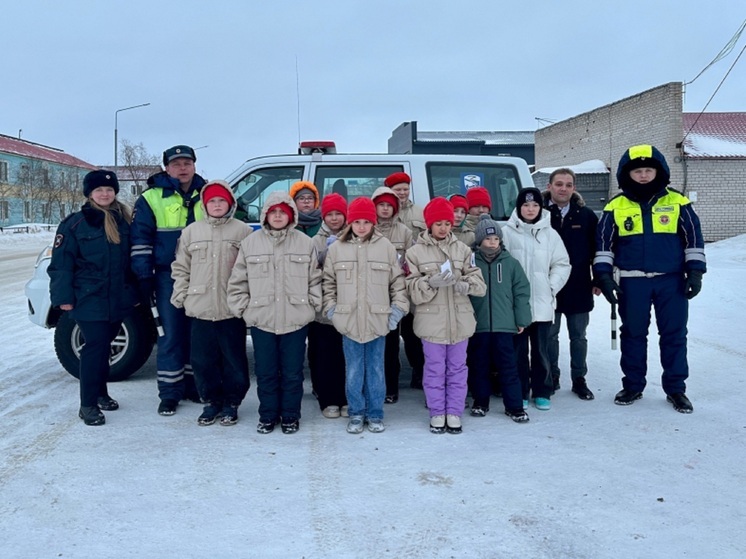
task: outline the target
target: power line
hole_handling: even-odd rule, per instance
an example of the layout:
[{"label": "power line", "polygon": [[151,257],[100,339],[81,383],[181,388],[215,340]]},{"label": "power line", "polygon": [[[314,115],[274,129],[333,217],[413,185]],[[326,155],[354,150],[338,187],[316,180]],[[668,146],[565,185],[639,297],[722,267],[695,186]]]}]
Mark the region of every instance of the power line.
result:
[{"label": "power line", "polygon": [[716,63],[726,57],[734,48],[746,26],[746,21],[745,19],[739,28],[736,33],[710,63],[706,66],[690,81],[684,83],[685,86],[691,84],[703,74],[707,70]]}]

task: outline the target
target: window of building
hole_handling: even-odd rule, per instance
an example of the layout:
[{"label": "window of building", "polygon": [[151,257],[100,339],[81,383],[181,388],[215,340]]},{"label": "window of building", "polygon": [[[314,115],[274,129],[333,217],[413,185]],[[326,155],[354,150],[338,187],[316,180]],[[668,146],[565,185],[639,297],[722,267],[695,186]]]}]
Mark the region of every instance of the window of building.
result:
[{"label": "window of building", "polygon": [[9,218],[9,202],[7,201],[0,201],[0,220],[8,220]]},{"label": "window of building", "polygon": [[8,162],[6,161],[0,161],[0,182],[8,182]]},{"label": "window of building", "polygon": [[64,219],[66,216],[66,204],[64,203],[60,203],[60,219]]},{"label": "window of building", "polygon": [[31,221],[32,217],[33,217],[32,210],[32,205],[30,201],[24,201],[23,205],[24,215],[24,220],[27,221]]}]

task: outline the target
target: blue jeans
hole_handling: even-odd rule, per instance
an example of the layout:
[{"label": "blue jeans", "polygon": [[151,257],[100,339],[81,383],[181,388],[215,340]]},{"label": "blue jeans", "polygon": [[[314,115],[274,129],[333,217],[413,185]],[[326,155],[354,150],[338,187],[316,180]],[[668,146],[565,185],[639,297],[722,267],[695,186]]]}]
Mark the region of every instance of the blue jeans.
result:
[{"label": "blue jeans", "polygon": [[350,416],[363,416],[369,419],[383,419],[383,407],[386,389],[384,369],[384,359],[385,335],[366,343],[358,343],[343,335],[343,348],[346,365],[346,393]]},{"label": "blue jeans", "polygon": [[255,367],[260,421],[264,423],[274,422],[281,419],[284,424],[300,419],[303,393],[305,347],[308,325],[289,333],[277,335],[254,327],[250,328],[254,351]]},{"label": "blue jeans", "polygon": [[[574,380],[585,377],[587,373],[587,351],[588,347],[586,333],[589,322],[590,313],[574,313],[565,315],[570,345],[570,359],[571,379]],[[550,331],[550,338],[548,348],[548,353],[552,377],[560,378],[559,357],[559,337],[563,312],[555,312],[555,318]]]}]

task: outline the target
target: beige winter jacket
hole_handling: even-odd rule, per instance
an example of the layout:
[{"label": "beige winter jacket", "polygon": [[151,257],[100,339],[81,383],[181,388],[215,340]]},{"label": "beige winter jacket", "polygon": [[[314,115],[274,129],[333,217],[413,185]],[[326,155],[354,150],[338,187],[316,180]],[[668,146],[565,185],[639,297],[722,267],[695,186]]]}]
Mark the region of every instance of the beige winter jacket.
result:
[{"label": "beige winter jacket", "polygon": [[[436,241],[427,231],[420,234],[415,245],[406,252],[406,258],[410,273],[406,280],[408,294],[414,306],[414,331],[417,336],[432,343],[451,345],[467,339],[475,333],[476,323],[474,311],[468,295],[480,297],[486,294],[486,285],[480,269],[474,264],[472,251],[451,233],[442,241]],[[451,270],[457,281],[463,281],[469,284],[468,293],[460,296],[456,291],[455,286],[434,288],[429,285],[428,280],[431,276],[441,273],[441,267],[446,261],[450,261]]]},{"label": "beige winter jacket", "polygon": [[239,251],[240,244],[252,231],[250,226],[232,217],[236,207],[235,201],[231,200],[232,206],[226,216],[219,218],[211,217],[204,211],[204,218],[191,224],[183,229],[177,245],[176,257],[171,267],[174,286],[170,302],[177,308],[184,308],[187,316],[209,321],[216,321],[234,318],[227,304],[227,289],[228,281]]},{"label": "beige winter jacket", "polygon": [[414,204],[410,199],[405,202],[400,204],[399,211],[396,218],[410,229],[415,239],[422,232],[427,230],[427,229],[422,208]]},{"label": "beige winter jacket", "polygon": [[[297,207],[286,192],[273,192],[268,197],[262,209],[260,220],[263,225],[261,229],[247,237],[242,243],[228,286],[228,304],[234,315],[242,317],[248,326],[254,326],[264,331],[280,335],[298,330],[315,319],[315,314],[321,307],[321,273],[312,239],[295,229],[298,218]],[[294,211],[294,218],[291,224],[281,231],[273,231],[264,223],[268,208],[284,202]]]},{"label": "beige winter jacket", "polygon": [[392,305],[407,313],[409,306],[404,279],[393,245],[374,229],[370,241],[360,241],[348,228],[340,238],[329,247],[324,266],[323,284],[324,314],[334,309],[332,320],[334,326],[342,334],[359,343],[366,343],[389,332],[388,320]]},{"label": "beige winter jacket", "polygon": [[[323,268],[329,246],[327,243],[333,234],[326,224],[322,222],[321,227],[317,233],[312,239],[318,255],[319,268],[323,271]],[[332,321],[328,319],[325,313],[321,309],[316,315],[315,321],[323,324],[332,325]]]}]

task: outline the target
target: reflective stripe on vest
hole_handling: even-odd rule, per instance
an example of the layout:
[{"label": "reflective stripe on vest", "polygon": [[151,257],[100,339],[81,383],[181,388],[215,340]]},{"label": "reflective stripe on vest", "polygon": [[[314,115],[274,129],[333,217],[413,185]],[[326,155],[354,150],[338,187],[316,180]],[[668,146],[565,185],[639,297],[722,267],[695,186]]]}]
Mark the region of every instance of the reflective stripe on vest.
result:
[{"label": "reflective stripe on vest", "polygon": [[[653,233],[660,233],[677,234],[678,224],[681,207],[690,203],[686,197],[678,193],[669,190],[667,194],[658,200],[652,208],[652,219]],[[614,219],[620,237],[643,234],[643,223],[642,212],[639,204],[621,195],[609,202],[605,210],[613,212]]]},{"label": "reflective stripe on vest", "polygon": [[[184,228],[188,219],[189,209],[184,204],[184,200],[181,195],[175,192],[170,196],[164,198],[162,189],[158,188],[154,188],[144,191],[143,196],[147,201],[153,212],[156,222],[156,226],[158,230],[179,230]],[[191,198],[191,203],[193,204],[194,216],[195,221],[202,219],[202,205],[199,201],[199,191],[194,191]]]}]

